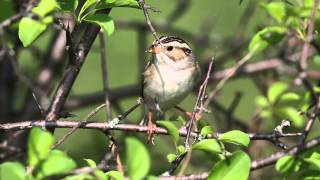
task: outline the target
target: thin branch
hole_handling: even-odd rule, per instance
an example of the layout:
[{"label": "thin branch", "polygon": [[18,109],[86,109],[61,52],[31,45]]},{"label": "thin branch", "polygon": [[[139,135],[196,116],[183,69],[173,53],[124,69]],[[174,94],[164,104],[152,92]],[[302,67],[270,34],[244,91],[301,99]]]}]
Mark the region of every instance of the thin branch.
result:
[{"label": "thin branch", "polygon": [[156,32],[153,26],[152,26],[150,18],[148,12],[148,7],[150,6],[146,5],[146,4],[144,0],[139,0],[138,2],[143,11],[147,25],[148,25],[149,29],[153,35],[155,39],[159,42],[159,37],[158,37]]},{"label": "thin branch", "polygon": [[76,126],[75,126],[69,131],[59,140],[52,146],[52,149],[55,149],[56,148],[61,144],[72,134],[81,126],[81,124],[85,123],[91,118],[100,110],[107,105],[105,104],[103,104],[101,105],[96,108],[86,116],[84,120],[83,120]]},{"label": "thin branch", "polygon": [[[66,120],[51,121],[39,120],[33,120],[31,121],[26,121],[11,123],[0,124],[0,132],[9,131],[17,131],[27,129],[34,127],[47,128],[71,128],[79,126],[78,128],[85,129],[94,129],[104,131],[114,130],[132,132],[137,132],[146,133],[148,129],[148,126],[143,126],[131,124],[121,124],[113,125],[107,122],[95,122],[89,121],[82,123],[78,120],[74,121],[70,120],[66,121]],[[300,136],[301,133],[277,134],[269,133],[248,133],[250,140],[268,140],[275,137],[275,136],[279,138],[284,137],[291,137]],[[154,134],[167,135],[168,133],[164,128],[156,127],[154,130]],[[186,129],[179,129],[179,135],[186,138],[187,133]],[[190,132],[190,137],[197,138],[199,133],[194,132]],[[208,138],[213,138],[219,136],[220,133],[215,133],[206,137]]]},{"label": "thin branch", "polygon": [[227,81],[233,76],[234,76],[239,68],[245,63],[249,60],[250,60],[254,52],[255,51],[250,51],[247,55],[242,58],[235,66],[227,71],[224,77],[217,85],[213,91],[211,92],[210,93],[205,103],[204,102],[204,107],[208,107],[209,104],[215,96],[222,88]]},{"label": "thin branch", "polygon": [[294,146],[287,151],[283,151],[275,153],[271,155],[264,159],[258,160],[253,161],[251,165],[251,170],[256,170],[273,164],[276,163],[277,160],[287,155],[296,155],[304,151],[320,145],[320,136],[318,137],[306,142],[306,143],[301,146],[300,144]]}]

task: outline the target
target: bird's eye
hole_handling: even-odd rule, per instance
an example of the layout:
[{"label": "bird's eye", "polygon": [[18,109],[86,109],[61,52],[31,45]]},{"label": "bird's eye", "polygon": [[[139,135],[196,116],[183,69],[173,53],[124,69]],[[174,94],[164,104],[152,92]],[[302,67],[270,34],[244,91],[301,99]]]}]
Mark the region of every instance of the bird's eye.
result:
[{"label": "bird's eye", "polygon": [[172,51],[173,50],[173,46],[168,46],[167,49],[167,51]]}]

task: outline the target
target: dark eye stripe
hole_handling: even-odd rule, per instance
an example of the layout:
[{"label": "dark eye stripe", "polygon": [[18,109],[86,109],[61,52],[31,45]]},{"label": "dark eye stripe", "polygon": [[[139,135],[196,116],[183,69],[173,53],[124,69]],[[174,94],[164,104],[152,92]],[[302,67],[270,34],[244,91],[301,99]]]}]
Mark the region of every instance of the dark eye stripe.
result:
[{"label": "dark eye stripe", "polygon": [[187,56],[191,54],[192,50],[191,52],[191,49],[186,48],[182,48],[182,49]]}]

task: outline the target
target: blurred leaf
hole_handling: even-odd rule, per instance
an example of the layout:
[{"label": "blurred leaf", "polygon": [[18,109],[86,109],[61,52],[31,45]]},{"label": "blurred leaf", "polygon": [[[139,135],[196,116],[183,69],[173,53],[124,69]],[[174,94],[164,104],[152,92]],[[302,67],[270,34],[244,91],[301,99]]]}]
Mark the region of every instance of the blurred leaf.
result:
[{"label": "blurred leaf", "polygon": [[175,160],[177,156],[176,155],[171,153],[172,154],[168,154],[167,157],[168,162],[171,163]]},{"label": "blurred leaf", "polygon": [[213,132],[212,128],[210,127],[212,126],[205,126],[201,129],[200,134],[205,137],[208,135],[212,134]]},{"label": "blurred leaf", "polygon": [[70,171],[76,167],[76,163],[63,152],[59,150],[52,150],[48,157],[41,165],[39,173],[36,175],[37,179],[42,179],[45,177],[46,177],[59,174],[66,173]]},{"label": "blurred leaf", "polygon": [[260,114],[261,117],[267,119],[267,118],[271,118],[272,116],[272,111],[269,109],[264,109],[266,110],[262,110]]},{"label": "blurred leaf", "polygon": [[26,173],[24,168],[21,163],[15,162],[5,162],[0,165],[0,179],[5,180],[26,180]]},{"label": "blurred leaf", "polygon": [[178,155],[182,155],[182,154],[186,153],[186,150],[184,146],[180,145],[180,147],[179,145],[177,149],[178,151]]},{"label": "blurred leaf", "polygon": [[288,155],[283,157],[278,160],[275,167],[278,172],[287,173],[292,171],[294,167],[295,163],[295,159],[293,156],[289,155]]},{"label": "blurred leaf", "polygon": [[276,44],[276,43],[280,42],[282,38],[283,38],[286,31],[286,28],[277,26],[270,26],[272,27],[267,27],[263,29],[254,35],[249,45],[249,51],[252,53],[257,53],[262,51],[268,47],[270,45]]},{"label": "blurred leaf", "polygon": [[144,145],[138,140],[132,137],[128,137],[125,141],[126,147],[126,156],[127,160],[126,164],[128,171],[128,175],[130,179],[134,180],[141,179],[146,176],[149,171],[150,167],[150,160],[148,152]]},{"label": "blurred leaf", "polygon": [[320,66],[320,56],[319,55],[315,55],[312,59],[312,61],[316,66]]},{"label": "blurred leaf", "polygon": [[237,145],[248,146],[250,142],[250,138],[249,138],[248,134],[245,133],[241,131],[237,130],[233,130],[219,135],[219,139],[224,142],[232,143]]},{"label": "blurred leaf", "polygon": [[168,133],[172,139],[175,145],[177,145],[179,140],[179,132],[177,128],[172,122],[168,121],[157,121],[156,123],[160,126],[166,129]]},{"label": "blurred leaf", "polygon": [[91,23],[94,23],[100,26],[107,34],[107,35],[111,35],[114,31],[114,22],[111,18],[111,17],[105,14],[94,14],[85,18],[84,20]]},{"label": "blurred leaf", "polygon": [[97,167],[96,166],[95,160],[94,162],[92,159],[84,159],[91,168]]},{"label": "blurred leaf", "polygon": [[19,30],[18,35],[19,33],[19,38],[21,41],[24,47],[26,47],[30,45],[47,27],[46,25],[42,23],[32,19],[28,17],[23,17],[25,18],[22,18],[19,24]]},{"label": "blurred leaf", "polygon": [[98,0],[86,0],[85,4],[83,5],[80,11],[78,16],[78,20],[82,18],[80,17],[82,17],[84,12],[90,7],[98,2]]},{"label": "blurred leaf", "polygon": [[292,122],[295,127],[303,127],[304,123],[304,119],[303,118],[297,110],[298,109],[296,109],[292,107],[284,107],[282,108],[278,108],[277,111],[279,113],[284,117],[281,118],[289,118]]},{"label": "blurred leaf", "polygon": [[278,82],[273,84],[272,84],[270,88],[269,87],[267,94],[268,92],[268,98],[271,103],[275,103],[275,102],[279,96],[283,93],[288,89],[288,84],[283,82]]},{"label": "blurred leaf", "polygon": [[320,178],[319,179],[320,170],[311,169],[307,169],[301,173],[297,178],[299,180],[319,180]]},{"label": "blurred leaf", "polygon": [[247,180],[249,175],[251,162],[250,157],[245,153],[241,151],[236,151],[238,152],[235,152],[229,157],[216,163],[214,167],[212,169],[208,177],[209,180],[235,180],[233,179],[242,180]]},{"label": "blurred leaf", "polygon": [[63,11],[67,11],[74,12],[75,8],[76,9],[78,5],[78,0],[57,0],[57,2],[59,6]]},{"label": "blurred leaf", "polygon": [[282,2],[271,2],[266,5],[266,8],[269,14],[274,18],[280,23],[281,23],[286,14],[286,7],[284,3]]},{"label": "blurred leaf", "polygon": [[286,93],[281,96],[280,97],[278,101],[280,102],[278,103],[289,103],[287,102],[291,103],[295,101],[299,101],[300,100],[300,96],[298,94],[291,92],[287,93]]},{"label": "blurred leaf", "polygon": [[68,176],[64,178],[62,179],[64,180],[95,180],[97,179],[89,174],[79,174],[77,175]]},{"label": "blurred leaf", "polygon": [[269,105],[269,103],[267,99],[263,96],[260,96],[260,95],[256,97],[255,100],[256,104],[261,107],[264,108],[268,107]]},{"label": "blurred leaf", "polygon": [[313,152],[311,156],[308,158],[304,158],[304,162],[305,161],[315,166],[320,169],[320,154],[317,152]]},{"label": "blurred leaf", "polygon": [[214,139],[205,139],[193,145],[192,148],[193,150],[197,150],[209,152],[215,154],[221,153],[221,149],[219,143]]},{"label": "blurred leaf", "polygon": [[105,174],[106,176],[112,178],[114,180],[123,180],[124,178],[121,172],[117,171],[116,171],[112,170],[114,171],[109,171],[106,173]]},{"label": "blurred leaf", "polygon": [[128,7],[140,9],[140,7],[137,1],[138,0],[102,0],[100,4],[95,8],[98,9],[103,9],[117,7]]},{"label": "blurred leaf", "polygon": [[39,128],[32,128],[31,132],[29,136],[28,143],[28,160],[29,164],[31,167],[35,167],[40,161],[45,159],[49,153],[52,145],[54,143],[54,139],[51,133],[50,133]]},{"label": "blurred leaf", "polygon": [[40,16],[41,17],[43,17],[54,10],[54,9],[58,7],[58,5],[56,1],[57,0],[40,0],[40,1],[36,7],[32,9],[32,12]]}]

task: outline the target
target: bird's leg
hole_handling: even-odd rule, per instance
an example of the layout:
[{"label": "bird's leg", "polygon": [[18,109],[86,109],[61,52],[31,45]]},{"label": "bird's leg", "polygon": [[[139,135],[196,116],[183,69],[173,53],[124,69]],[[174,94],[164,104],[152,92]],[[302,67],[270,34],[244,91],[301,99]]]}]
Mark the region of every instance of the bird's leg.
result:
[{"label": "bird's leg", "polygon": [[148,138],[148,142],[154,143],[152,141],[153,136],[153,132],[154,128],[156,128],[155,124],[153,124],[152,119],[152,112],[150,111],[148,111],[148,128],[147,132]]}]

